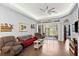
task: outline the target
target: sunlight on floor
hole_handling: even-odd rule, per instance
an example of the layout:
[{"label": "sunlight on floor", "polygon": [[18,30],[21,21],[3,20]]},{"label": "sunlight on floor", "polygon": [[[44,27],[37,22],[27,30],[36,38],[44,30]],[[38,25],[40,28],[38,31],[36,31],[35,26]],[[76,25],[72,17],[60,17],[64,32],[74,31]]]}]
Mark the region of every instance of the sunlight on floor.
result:
[{"label": "sunlight on floor", "polygon": [[68,53],[69,51],[69,39],[67,39],[65,45],[65,49]]}]

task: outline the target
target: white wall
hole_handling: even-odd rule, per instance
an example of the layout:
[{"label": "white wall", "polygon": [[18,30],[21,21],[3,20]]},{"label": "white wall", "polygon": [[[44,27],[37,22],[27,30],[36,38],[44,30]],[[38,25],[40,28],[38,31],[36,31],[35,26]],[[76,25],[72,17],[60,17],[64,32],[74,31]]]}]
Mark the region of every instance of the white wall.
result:
[{"label": "white wall", "polygon": [[[13,24],[13,28],[12,32],[0,32],[0,36],[12,35],[16,36],[21,35],[33,34],[37,31],[35,29],[31,29],[30,25],[32,24],[36,24],[37,23],[33,20],[31,20],[31,19],[24,16],[18,13],[17,13],[14,11],[10,9],[9,9],[6,7],[0,5],[0,23],[4,23]],[[20,22],[26,23],[27,28],[27,32],[19,32],[19,23],[22,23]]]},{"label": "white wall", "polygon": [[[70,24],[71,28],[71,40],[74,36],[74,38],[78,38],[78,33],[73,32],[72,29],[72,24],[74,24],[74,22],[78,20],[78,7],[73,13],[66,17],[60,19],[61,21],[62,26],[61,30],[63,30],[59,32],[62,33],[61,36],[61,38],[62,42],[64,39],[63,35],[64,35],[64,25],[68,26],[66,25]],[[68,19],[70,21],[66,24],[64,23],[64,19],[65,20]]]}]

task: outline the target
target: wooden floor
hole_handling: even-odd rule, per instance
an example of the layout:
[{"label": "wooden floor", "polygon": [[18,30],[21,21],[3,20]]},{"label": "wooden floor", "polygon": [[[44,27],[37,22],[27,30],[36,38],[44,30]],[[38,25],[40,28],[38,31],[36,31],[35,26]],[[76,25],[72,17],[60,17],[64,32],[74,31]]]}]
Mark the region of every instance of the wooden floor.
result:
[{"label": "wooden floor", "polygon": [[65,44],[61,42],[58,41],[58,40],[51,38],[53,39],[49,39],[45,38],[44,40],[44,44],[43,45],[40,49],[36,50],[34,49],[33,45],[29,46],[24,49],[20,55],[21,56],[67,56],[68,55],[66,49],[65,48]]}]

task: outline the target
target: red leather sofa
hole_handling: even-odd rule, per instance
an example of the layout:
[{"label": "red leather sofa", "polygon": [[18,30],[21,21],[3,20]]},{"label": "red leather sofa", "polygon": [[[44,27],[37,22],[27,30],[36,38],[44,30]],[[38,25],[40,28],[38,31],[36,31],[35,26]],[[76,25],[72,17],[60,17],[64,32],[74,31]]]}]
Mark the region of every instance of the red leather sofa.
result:
[{"label": "red leather sofa", "polygon": [[32,42],[38,39],[34,36],[33,38],[32,35],[28,35],[26,36],[20,36],[16,38],[20,41],[18,42],[21,42],[24,47],[28,46],[34,43]]}]

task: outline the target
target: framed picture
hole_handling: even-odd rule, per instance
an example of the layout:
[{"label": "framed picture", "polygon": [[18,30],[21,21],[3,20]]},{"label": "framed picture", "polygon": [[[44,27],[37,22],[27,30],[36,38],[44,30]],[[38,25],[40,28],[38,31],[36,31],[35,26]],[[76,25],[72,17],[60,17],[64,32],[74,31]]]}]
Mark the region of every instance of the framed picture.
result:
[{"label": "framed picture", "polygon": [[19,23],[19,31],[22,32],[27,31],[26,26],[26,24],[24,23]]},{"label": "framed picture", "polygon": [[35,29],[35,24],[31,24],[31,28],[34,29]]},{"label": "framed picture", "polygon": [[11,32],[13,28],[13,25],[11,24],[5,23],[1,23],[0,26],[0,32]]}]

